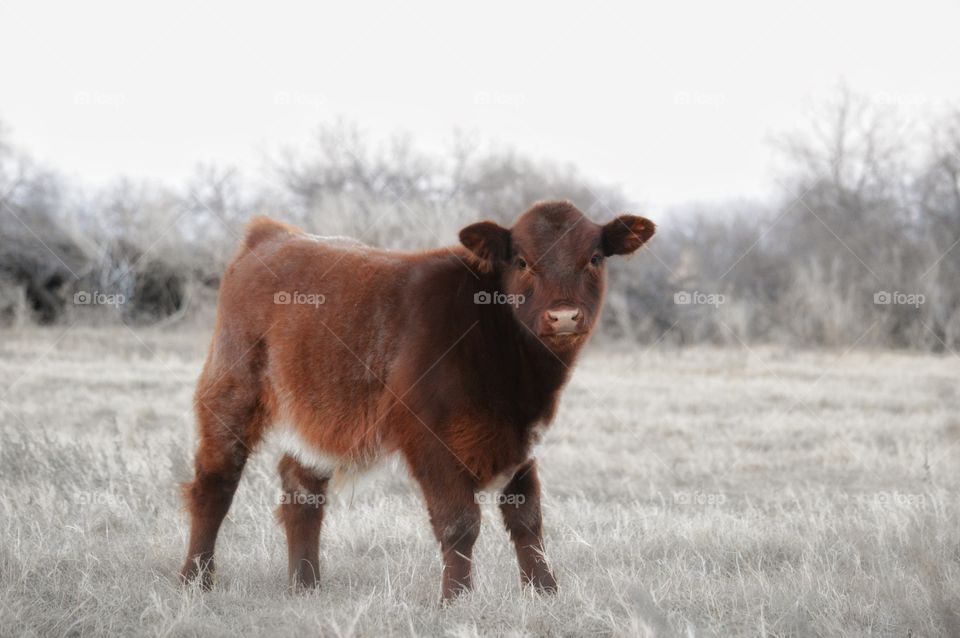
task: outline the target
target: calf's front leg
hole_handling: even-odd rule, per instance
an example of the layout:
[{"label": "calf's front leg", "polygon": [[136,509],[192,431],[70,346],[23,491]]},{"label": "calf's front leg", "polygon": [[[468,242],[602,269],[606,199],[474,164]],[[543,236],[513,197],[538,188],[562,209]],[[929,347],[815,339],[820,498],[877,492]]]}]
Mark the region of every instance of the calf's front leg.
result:
[{"label": "calf's front leg", "polygon": [[[474,496],[473,482],[465,474],[464,468],[452,459],[442,459],[434,458],[418,467],[413,462],[414,475],[421,487],[426,501],[433,530],[440,544],[444,565],[442,579],[442,602],[447,602],[472,587],[472,550],[479,534],[481,519],[480,508]],[[440,453],[441,458],[450,452]]]},{"label": "calf's front leg", "polygon": [[530,459],[519,468],[512,479],[501,492],[500,507],[504,521],[515,547],[521,573],[521,580],[526,585],[532,585],[539,591],[545,593],[554,593],[557,589],[557,583],[547,563],[544,552],[543,531],[540,501],[540,486],[535,459]]}]

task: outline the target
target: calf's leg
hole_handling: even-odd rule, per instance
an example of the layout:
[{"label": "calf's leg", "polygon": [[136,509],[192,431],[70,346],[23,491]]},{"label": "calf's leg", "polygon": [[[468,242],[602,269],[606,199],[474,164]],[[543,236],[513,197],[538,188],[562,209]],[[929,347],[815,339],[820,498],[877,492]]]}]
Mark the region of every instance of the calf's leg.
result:
[{"label": "calf's leg", "polygon": [[545,559],[544,550],[542,518],[540,503],[540,487],[535,459],[531,459],[520,467],[501,494],[500,507],[506,527],[515,546],[520,569],[522,582],[526,585],[532,585],[539,591],[546,593],[554,593],[557,588],[557,583]]},{"label": "calf's leg", "polygon": [[248,456],[260,438],[265,418],[263,409],[259,402],[256,388],[238,381],[235,377],[219,379],[211,384],[202,377],[195,400],[200,440],[195,459],[195,475],[193,481],[182,486],[184,498],[190,517],[190,532],[187,556],[180,572],[181,582],[188,583],[197,580],[203,589],[211,588],[214,565],[214,550],[218,532],[231,504]]},{"label": "calf's leg", "polygon": [[457,460],[450,458],[450,452],[442,448],[422,458],[420,465],[408,456],[408,462],[424,494],[433,530],[440,544],[444,564],[442,579],[442,601],[447,602],[472,587],[472,550],[479,534],[481,519],[480,509],[474,497],[473,484]]},{"label": "calf's leg", "polygon": [[278,465],[283,491],[276,518],[284,525],[288,546],[288,571],[291,587],[295,589],[308,589],[317,586],[319,569],[319,542],[329,477],[322,476],[304,466],[291,456],[285,455]]}]

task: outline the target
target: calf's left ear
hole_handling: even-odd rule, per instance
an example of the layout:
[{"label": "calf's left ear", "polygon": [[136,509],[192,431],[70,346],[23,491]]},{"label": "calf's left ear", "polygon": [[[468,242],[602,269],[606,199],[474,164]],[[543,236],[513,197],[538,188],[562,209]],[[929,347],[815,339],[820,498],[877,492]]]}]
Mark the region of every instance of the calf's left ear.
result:
[{"label": "calf's left ear", "polygon": [[654,235],[656,226],[652,221],[643,217],[628,215],[622,215],[602,227],[602,245],[603,251],[607,256],[629,254],[633,252],[645,243]]},{"label": "calf's left ear", "polygon": [[467,226],[460,231],[459,238],[462,244],[468,249],[483,263],[488,267],[492,267],[495,262],[510,260],[510,230],[502,227],[491,221],[484,221]]}]

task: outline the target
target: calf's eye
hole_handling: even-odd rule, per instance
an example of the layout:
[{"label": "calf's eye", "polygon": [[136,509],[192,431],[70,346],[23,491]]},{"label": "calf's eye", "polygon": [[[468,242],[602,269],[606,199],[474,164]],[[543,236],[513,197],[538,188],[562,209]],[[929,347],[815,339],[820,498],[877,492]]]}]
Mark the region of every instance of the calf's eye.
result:
[{"label": "calf's eye", "polygon": [[517,267],[522,270],[526,269],[528,266],[526,260],[522,258],[518,258],[517,263]]},{"label": "calf's eye", "polygon": [[590,260],[590,264],[595,267],[600,266],[603,260],[602,256],[598,254],[594,254],[591,258]]}]

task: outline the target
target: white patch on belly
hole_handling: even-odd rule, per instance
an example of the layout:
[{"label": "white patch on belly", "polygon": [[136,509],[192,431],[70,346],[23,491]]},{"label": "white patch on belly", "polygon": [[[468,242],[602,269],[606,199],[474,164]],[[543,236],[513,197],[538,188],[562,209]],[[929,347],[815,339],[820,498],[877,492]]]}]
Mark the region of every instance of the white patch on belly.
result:
[{"label": "white patch on belly", "polygon": [[516,473],[516,468],[511,468],[496,475],[489,481],[479,488],[481,492],[501,492],[510,482]]},{"label": "white patch on belly", "polygon": [[341,458],[318,449],[306,441],[292,425],[286,424],[279,424],[272,430],[271,437],[282,451],[293,457],[304,466],[314,470],[319,476],[332,477],[334,473],[345,465]]},{"label": "white patch on belly", "polygon": [[384,454],[380,452],[364,461],[359,461],[355,458],[346,458],[326,452],[310,443],[289,423],[279,422],[269,431],[268,439],[283,452],[291,456],[304,466],[316,472],[318,476],[330,478],[329,490],[334,494],[349,487],[354,488],[362,483],[364,478],[374,478],[389,469],[412,476],[406,463],[399,452]]}]

